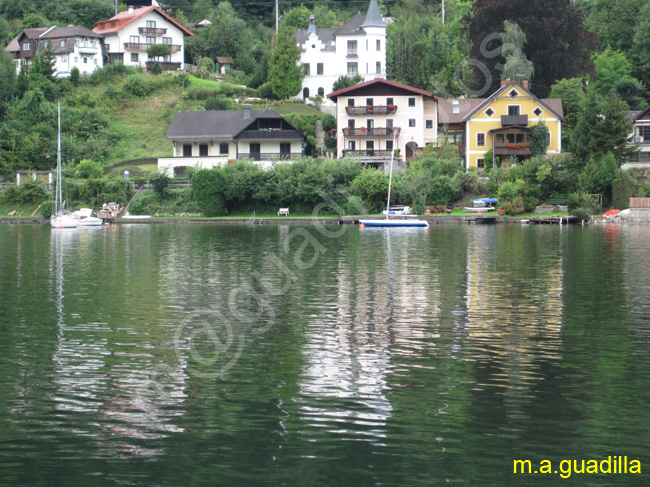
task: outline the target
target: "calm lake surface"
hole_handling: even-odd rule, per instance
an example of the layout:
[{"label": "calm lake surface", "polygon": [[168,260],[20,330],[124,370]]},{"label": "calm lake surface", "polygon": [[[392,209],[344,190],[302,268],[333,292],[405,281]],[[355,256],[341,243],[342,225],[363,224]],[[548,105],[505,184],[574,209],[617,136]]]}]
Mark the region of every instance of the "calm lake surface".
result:
[{"label": "calm lake surface", "polygon": [[[260,485],[277,486],[408,486],[647,485],[650,468],[650,229],[646,227],[488,226],[438,225],[425,229],[361,229],[357,226],[217,225],[168,224],[58,230],[45,225],[0,225],[0,486],[75,486],[131,485],[144,486]],[[567,481],[558,474],[513,474],[513,459],[550,460],[557,471],[560,460],[602,460],[616,454],[641,461],[643,474],[573,474]]]}]

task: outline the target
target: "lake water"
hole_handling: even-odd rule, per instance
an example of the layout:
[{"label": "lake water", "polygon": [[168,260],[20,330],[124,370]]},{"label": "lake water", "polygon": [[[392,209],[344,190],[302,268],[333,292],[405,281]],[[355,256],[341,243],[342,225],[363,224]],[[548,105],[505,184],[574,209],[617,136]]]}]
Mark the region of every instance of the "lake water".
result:
[{"label": "lake water", "polygon": [[[361,229],[356,226],[126,225],[61,231],[45,225],[0,225],[0,486],[80,485],[195,486],[203,485],[334,486],[406,486],[649,485],[645,470],[650,469],[650,287],[649,228],[608,226],[435,225],[427,229]],[[640,461],[642,474],[571,474],[570,481],[559,477],[561,460],[599,460],[619,455]],[[558,474],[513,474],[514,459],[531,459],[533,469],[548,459]]]}]

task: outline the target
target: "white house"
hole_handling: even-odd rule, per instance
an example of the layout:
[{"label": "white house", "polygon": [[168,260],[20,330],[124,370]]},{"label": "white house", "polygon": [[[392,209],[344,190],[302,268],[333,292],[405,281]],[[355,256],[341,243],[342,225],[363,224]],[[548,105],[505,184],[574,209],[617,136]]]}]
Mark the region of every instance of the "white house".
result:
[{"label": "white house", "polygon": [[621,166],[625,169],[635,167],[650,168],[650,105],[641,111],[629,111],[628,115],[632,122],[634,127],[634,132],[631,140],[630,145],[639,145],[639,150],[635,159],[629,161]]},{"label": "white house", "polygon": [[94,32],[103,36],[105,40],[106,52],[109,61],[120,60],[127,66],[141,66],[150,69],[157,59],[150,59],[146,51],[152,44],[168,44],[171,49],[171,54],[160,60],[164,70],[175,70],[184,68],[184,37],[193,35],[193,33],[155,6],[135,9],[131,7],[108,20],[97,22]]},{"label": "white house", "polygon": [[359,74],[366,80],[386,77],[386,25],[379,9],[377,0],[371,0],[366,15],[357,13],[346,23],[335,29],[317,29],[313,15],[310,18],[310,24],[307,30],[302,29],[296,32],[297,44],[301,52],[299,63],[305,68],[302,93],[297,97],[305,99],[319,95],[323,97],[332,90],[334,82],[342,75],[353,76]]},{"label": "white house", "polygon": [[82,26],[68,26],[66,27],[53,27],[40,36],[37,52],[41,54],[49,48],[55,55],[55,65],[54,69],[56,77],[68,77],[75,66],[82,75],[88,75],[98,68],[103,67],[103,37]]},{"label": "white house", "polygon": [[408,161],[411,157],[428,144],[437,142],[438,132],[438,99],[433,93],[384,79],[375,79],[328,94],[328,98],[336,103],[337,135],[337,157],[358,157],[362,162],[385,168],[394,150]]},{"label": "white house", "polygon": [[268,167],[274,161],[296,159],[302,155],[306,136],[286,121],[274,110],[251,110],[250,105],[245,105],[243,110],[205,111],[179,112],[171,121],[166,134],[166,139],[173,142],[173,153],[172,157],[158,159],[158,168],[173,177],[187,177],[186,167],[207,169],[224,166],[237,160],[245,159],[252,160],[264,167]]}]

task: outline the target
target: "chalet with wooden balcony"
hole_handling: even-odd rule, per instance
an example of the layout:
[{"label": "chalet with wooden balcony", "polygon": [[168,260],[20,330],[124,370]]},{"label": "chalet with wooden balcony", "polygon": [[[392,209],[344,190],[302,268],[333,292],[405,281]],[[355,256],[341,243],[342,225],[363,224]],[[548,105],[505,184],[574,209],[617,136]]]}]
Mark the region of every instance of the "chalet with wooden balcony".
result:
[{"label": "chalet with wooden balcony", "polygon": [[631,139],[630,144],[638,146],[639,150],[635,159],[628,162],[622,166],[625,169],[633,167],[639,167],[650,168],[650,105],[641,111],[632,111],[628,112],[628,116],[632,122],[634,129],[633,136]]},{"label": "chalet with wooden balcony", "polygon": [[[108,20],[97,22],[94,32],[104,37],[107,61],[121,61],[128,66],[140,66],[150,69],[156,61],[160,61],[164,70],[178,70],[184,68],[184,40],[186,36],[193,36],[192,32],[155,6],[134,9],[131,5],[127,11],[121,12]],[[147,49],[154,44],[167,44],[170,48],[171,54],[163,59],[148,58]]]},{"label": "chalet with wooden balcony", "polygon": [[245,105],[243,110],[181,112],[173,118],[167,130],[166,139],[173,142],[173,157],[157,159],[159,169],[174,177],[186,177],[187,167],[204,168],[220,167],[244,159],[251,160],[265,167],[269,167],[273,162],[293,160],[302,157],[307,139],[305,135],[285,120],[275,110],[251,110],[250,105]]},{"label": "chalet with wooden balcony", "polygon": [[38,51],[39,39],[41,35],[51,29],[51,27],[41,27],[39,28],[33,28],[25,29],[10,41],[4,50],[13,55],[17,73],[20,69],[21,64],[24,65],[26,70],[29,70]]},{"label": "chalet with wooden balcony", "polygon": [[563,118],[561,99],[539,99],[530,92],[527,81],[521,84],[506,79],[499,90],[490,97],[483,99],[440,100],[439,109],[439,131],[446,136],[447,140],[459,147],[459,154],[464,158],[466,167],[482,168],[486,166],[485,153],[493,150],[494,157],[522,160],[530,157],[529,128],[540,122],[544,122],[549,131],[547,154],[561,154],[561,134]]},{"label": "chalet with wooden balcony", "polygon": [[399,160],[408,160],[426,145],[437,141],[437,107],[438,99],[432,93],[384,79],[378,78],[328,94],[328,98],[336,103],[337,133],[337,157],[353,157],[361,162],[383,168],[388,168],[387,164],[394,153]]}]

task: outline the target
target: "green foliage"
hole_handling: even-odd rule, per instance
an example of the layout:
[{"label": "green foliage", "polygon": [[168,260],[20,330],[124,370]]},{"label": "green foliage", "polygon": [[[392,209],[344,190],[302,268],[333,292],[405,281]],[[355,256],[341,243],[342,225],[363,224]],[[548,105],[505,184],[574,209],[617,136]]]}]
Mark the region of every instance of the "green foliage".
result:
[{"label": "green foliage", "polygon": [[72,179],[66,178],[64,182],[63,192],[68,200],[75,206],[101,207],[105,203],[113,201],[118,203],[124,205],[130,200],[133,194],[132,184],[127,180],[121,179]]},{"label": "green foliage", "polygon": [[19,205],[36,204],[42,202],[47,197],[47,193],[43,183],[30,181],[25,181],[18,185],[11,185],[6,187],[4,192],[0,194],[0,202]]},{"label": "green foliage", "polygon": [[233,101],[226,97],[222,95],[215,98],[209,98],[206,102],[205,106],[206,110],[232,110],[234,106]]},{"label": "green foliage", "polygon": [[385,206],[387,200],[389,179],[388,175],[381,171],[371,168],[367,168],[362,170],[358,176],[351,182],[350,189],[353,194],[361,198],[369,213],[380,213]]},{"label": "green foliage", "polygon": [[151,94],[154,88],[149,80],[143,76],[139,74],[135,74],[128,77],[124,85],[124,90],[128,93],[136,97],[145,97]]},{"label": "green foliage", "polygon": [[[638,70],[641,73],[646,84],[650,83],[650,3],[646,1],[638,13],[638,21],[634,30],[633,43],[633,48],[638,64]],[[626,29],[623,29],[626,33],[630,31]]]},{"label": "green foliage", "polygon": [[579,208],[586,208],[593,209],[596,205],[594,198],[589,194],[583,191],[579,191],[570,194],[567,198],[567,205],[569,212],[573,212],[575,210]]},{"label": "green foliage", "polygon": [[365,79],[360,75],[358,74],[353,76],[342,75],[334,82],[332,87],[332,91],[337,91],[349,87],[353,86],[362,82]]},{"label": "green foliage", "polygon": [[582,191],[593,194],[603,194],[603,200],[606,204],[610,202],[612,197],[612,184],[619,171],[619,167],[616,159],[613,153],[608,153],[596,160],[591,159],[584,167],[579,176],[579,186]]},{"label": "green foliage", "polygon": [[501,53],[505,59],[505,64],[501,76],[502,80],[509,79],[521,81],[526,80],[532,80],[535,71],[532,62],[527,59],[523,50],[526,42],[526,36],[522,31],[517,24],[504,20],[504,31],[499,35],[502,43],[502,49]]},{"label": "green foliage", "polygon": [[103,177],[103,169],[101,165],[97,162],[88,159],[84,159],[79,162],[75,169],[76,176],[83,179],[97,179]]},{"label": "green foliage", "polygon": [[524,202],[524,198],[521,196],[517,196],[512,199],[507,201],[501,202],[500,200],[499,205],[505,215],[516,215],[525,212],[526,208]]},{"label": "green foliage", "polygon": [[548,136],[549,130],[542,120],[535,125],[529,128],[530,143],[529,144],[532,157],[544,155],[546,153],[548,146]]},{"label": "green foliage", "polygon": [[621,171],[614,180],[612,184],[612,191],[613,195],[612,202],[613,207],[621,210],[629,207],[629,199],[637,194],[639,187],[635,169],[631,169],[629,170]]},{"label": "green foliage", "polygon": [[285,99],[298,94],[302,87],[302,77],[301,70],[297,63],[300,56],[300,52],[296,45],[294,38],[285,31],[280,31],[276,40],[273,53],[269,65],[269,82],[276,98],[281,99]]},{"label": "green foliage", "polygon": [[594,55],[594,62],[596,78],[596,88],[599,94],[606,96],[611,92],[614,87],[617,80],[630,76],[631,72],[631,66],[624,53],[607,48],[602,52]]},{"label": "green foliage", "polygon": [[44,200],[41,204],[41,215],[43,218],[48,219],[52,216],[54,202],[55,201],[47,199],[49,200]]},{"label": "green foliage", "polygon": [[147,53],[149,57],[159,58],[171,55],[171,47],[166,44],[151,44],[147,49]]},{"label": "green foliage", "polygon": [[155,192],[161,199],[166,197],[168,193],[168,187],[170,180],[169,176],[164,172],[154,172],[149,178],[149,182],[153,187]]},{"label": "green foliage", "polygon": [[15,82],[15,89],[19,96],[23,96],[29,87],[29,83],[25,67],[25,66],[22,62],[21,65],[20,70]]},{"label": "green foliage", "polygon": [[258,93],[258,96],[263,99],[274,99],[273,89],[270,82],[269,84],[268,82],[263,84],[257,89]]},{"label": "green foliage", "polygon": [[79,69],[75,66],[71,69],[70,74],[70,81],[72,85],[76,87],[79,86],[80,82],[80,73]]},{"label": "green foliage", "polygon": [[337,125],[337,122],[335,117],[329,114],[324,114],[322,118],[321,119],[322,127],[325,132],[336,129]]},{"label": "green foliage", "polygon": [[508,181],[503,183],[499,188],[497,197],[500,205],[506,202],[511,201],[518,197],[522,197],[522,206],[523,204],[523,198],[525,182],[521,180],[517,180],[515,181]]},{"label": "green foliage", "polygon": [[224,191],[226,187],[226,183],[225,170],[218,168],[212,169],[202,169],[195,172],[192,178],[193,197],[203,216],[208,217],[214,217],[226,215],[226,210],[224,202]]},{"label": "green foliage", "polygon": [[157,75],[162,74],[163,70],[162,66],[160,62],[156,61],[152,66],[151,69],[151,73],[155,75]]}]

